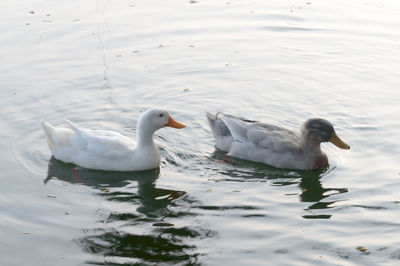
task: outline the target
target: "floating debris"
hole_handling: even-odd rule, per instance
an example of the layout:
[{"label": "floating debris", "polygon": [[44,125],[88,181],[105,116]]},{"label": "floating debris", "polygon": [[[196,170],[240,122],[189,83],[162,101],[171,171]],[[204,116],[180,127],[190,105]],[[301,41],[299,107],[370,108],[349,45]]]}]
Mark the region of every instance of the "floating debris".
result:
[{"label": "floating debris", "polygon": [[102,192],[106,193],[110,192],[110,190],[106,188],[102,188],[101,191]]},{"label": "floating debris", "polygon": [[35,14],[35,11],[31,11],[28,13],[32,14]]},{"label": "floating debris", "polygon": [[206,192],[212,192],[212,189],[207,189]]},{"label": "floating debris", "polygon": [[56,198],[56,196],[54,195],[46,195],[46,197],[51,198]]},{"label": "floating debris", "polygon": [[81,20],[82,19],[75,19],[71,22],[77,22]]},{"label": "floating debris", "polygon": [[133,50],[132,53],[139,53],[139,50]]},{"label": "floating debris", "polygon": [[183,92],[187,92],[191,90],[189,88],[185,88],[184,87]]},{"label": "floating debris", "polygon": [[23,232],[24,235],[29,235],[31,233],[29,232]]},{"label": "floating debris", "polygon": [[368,249],[366,247],[362,246],[357,246],[356,249],[357,250],[364,253],[368,251]]},{"label": "floating debris", "polygon": [[66,215],[70,215],[71,214],[67,211],[66,210],[64,214]]}]

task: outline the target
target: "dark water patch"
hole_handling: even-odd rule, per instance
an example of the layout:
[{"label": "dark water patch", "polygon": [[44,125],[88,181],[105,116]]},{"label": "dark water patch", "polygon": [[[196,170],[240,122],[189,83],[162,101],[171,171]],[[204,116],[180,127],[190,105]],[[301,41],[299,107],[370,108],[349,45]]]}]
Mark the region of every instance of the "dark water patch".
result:
[{"label": "dark water patch", "polygon": [[163,232],[159,234],[148,234],[138,235],[120,232],[112,230],[108,231],[98,229],[96,234],[92,235],[88,235],[83,238],[78,240],[81,247],[84,252],[100,256],[104,258],[98,262],[94,261],[90,261],[87,263],[96,264],[102,264],[112,263],[115,265],[124,265],[133,263],[139,265],[149,263],[157,263],[181,265],[182,264],[191,265],[195,265],[202,254],[196,252],[196,245],[185,243],[182,237],[189,237],[185,232],[178,236],[167,232]]},{"label": "dark water patch", "polygon": [[194,238],[206,238],[213,237],[217,234],[214,231],[196,227],[191,228],[187,227],[180,227],[178,228],[174,227],[170,227],[168,228],[164,228],[159,230],[160,233],[165,234],[171,234],[172,236],[176,236]]},{"label": "dark water patch", "polygon": [[289,250],[285,249],[277,249],[279,250],[275,250],[274,253],[279,254],[285,254],[289,253]]},{"label": "dark water patch", "polygon": [[154,221],[150,218],[146,217],[145,216],[132,213],[119,213],[111,212],[105,221],[107,223],[111,223],[115,222],[126,221],[132,223],[139,224],[144,223],[148,223]]},{"label": "dark water patch", "polygon": [[252,206],[197,206],[194,208],[196,208],[204,210],[216,210],[220,211],[233,210],[258,210],[259,208]]},{"label": "dark water patch", "polygon": [[160,222],[155,223],[151,224],[156,227],[171,227],[175,225],[171,223]]},{"label": "dark water patch", "polygon": [[129,193],[125,193],[113,192],[111,193],[99,193],[99,195],[103,196],[107,196],[107,200],[111,201],[124,202],[133,202],[137,201],[141,199],[141,197],[135,194]]},{"label": "dark water patch", "polygon": [[333,216],[332,215],[328,215],[324,214],[319,215],[315,214],[317,215],[303,215],[302,217],[306,219],[329,219]]},{"label": "dark water patch", "polygon": [[261,214],[249,214],[247,215],[241,215],[241,217],[246,218],[261,217],[259,218],[267,217],[267,215]]},{"label": "dark water patch", "polygon": [[308,207],[309,210],[316,209],[325,209],[332,208],[329,206],[333,204],[336,202],[318,202],[314,204],[313,204]]},{"label": "dark water patch", "polygon": [[353,207],[366,209],[379,210],[387,210],[387,208],[382,206],[375,206],[359,205],[349,205],[349,207]]}]

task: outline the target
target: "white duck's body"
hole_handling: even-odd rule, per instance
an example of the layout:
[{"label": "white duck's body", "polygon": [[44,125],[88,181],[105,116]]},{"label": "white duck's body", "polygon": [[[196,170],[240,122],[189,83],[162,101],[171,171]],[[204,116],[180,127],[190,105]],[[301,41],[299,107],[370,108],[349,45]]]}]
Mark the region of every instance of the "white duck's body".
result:
[{"label": "white duck's body", "polygon": [[160,163],[160,153],[153,139],[153,135],[156,130],[165,126],[171,126],[177,128],[181,128],[185,126],[173,120],[166,111],[157,109],[150,109],[143,114],[139,120],[137,126],[137,142],[130,138],[122,135],[116,132],[103,130],[93,130],[79,127],[66,119],[69,128],[58,128],[54,127],[47,122],[43,122],[42,126],[46,134],[48,145],[54,157],[59,160],[69,163],[72,163],[87,168],[103,170],[122,171],[139,171],[157,168]]},{"label": "white duck's body", "polygon": [[[300,133],[280,126],[253,121],[230,115],[219,113],[215,115],[207,113],[207,117],[216,142],[216,147],[221,150],[225,151],[231,156],[252,161],[259,162],[281,168],[312,170],[322,168],[326,166],[328,162],[327,156],[323,152],[320,147],[320,143],[324,141],[332,141],[335,137],[336,145],[346,149],[350,147],[339,139],[328,121],[321,119],[311,119],[306,121]],[[316,128],[321,125],[325,128],[318,132]]]}]

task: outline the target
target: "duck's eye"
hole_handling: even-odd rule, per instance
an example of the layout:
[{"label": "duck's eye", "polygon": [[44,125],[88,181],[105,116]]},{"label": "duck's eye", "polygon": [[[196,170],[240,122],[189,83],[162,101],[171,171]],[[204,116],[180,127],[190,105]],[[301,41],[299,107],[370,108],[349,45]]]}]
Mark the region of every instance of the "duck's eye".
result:
[{"label": "duck's eye", "polygon": [[159,117],[163,117],[163,114],[159,114]]}]

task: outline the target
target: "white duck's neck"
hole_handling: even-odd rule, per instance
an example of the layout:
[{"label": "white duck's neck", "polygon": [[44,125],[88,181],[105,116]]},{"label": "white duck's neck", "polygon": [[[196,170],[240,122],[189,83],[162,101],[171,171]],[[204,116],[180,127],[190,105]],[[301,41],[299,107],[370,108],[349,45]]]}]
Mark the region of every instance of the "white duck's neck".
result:
[{"label": "white duck's neck", "polygon": [[137,147],[141,149],[145,148],[149,149],[148,148],[152,149],[156,148],[156,146],[153,139],[154,133],[155,131],[146,127],[141,127],[141,125],[139,122],[137,129]]}]

